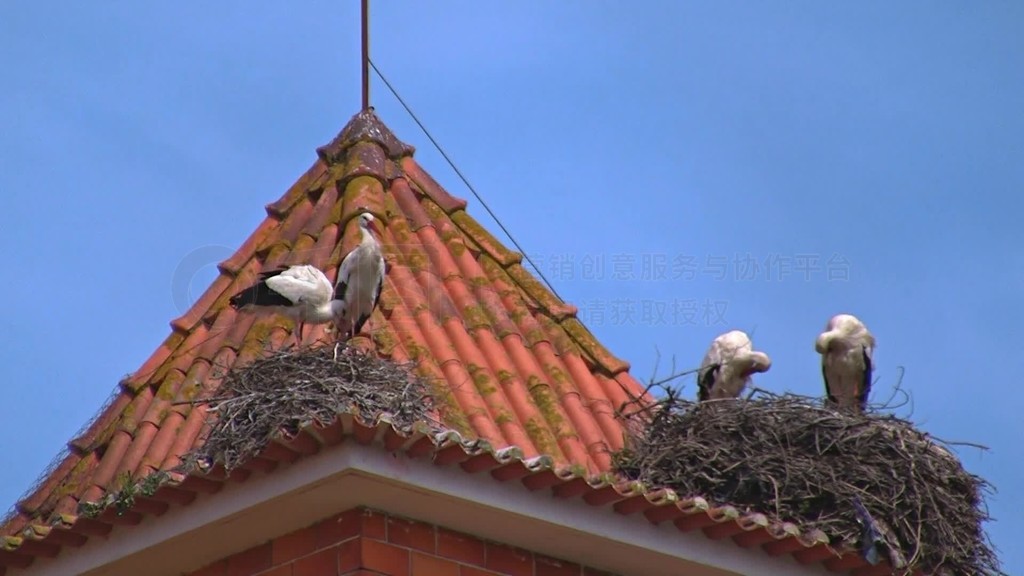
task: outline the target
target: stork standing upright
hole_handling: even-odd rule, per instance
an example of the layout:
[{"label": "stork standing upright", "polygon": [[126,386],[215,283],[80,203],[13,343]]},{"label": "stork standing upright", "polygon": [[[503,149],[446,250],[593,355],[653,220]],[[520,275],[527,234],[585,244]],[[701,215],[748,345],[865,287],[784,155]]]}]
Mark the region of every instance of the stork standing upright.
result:
[{"label": "stork standing upright", "polygon": [[332,287],[330,281],[322,271],[312,265],[297,265],[261,273],[259,282],[231,296],[229,303],[233,308],[238,309],[251,305],[280,311],[296,319],[297,327],[295,334],[297,347],[301,345],[305,323],[324,324],[341,316],[344,304],[339,300],[332,299]]},{"label": "stork standing upright", "polygon": [[817,337],[814,348],[822,355],[822,369],[828,404],[841,409],[863,412],[866,408],[871,385],[875,339],[862,322],[851,314],[839,314],[832,317],[827,324],[826,330]]},{"label": "stork standing upright", "polygon": [[385,264],[380,245],[373,233],[376,227],[375,218],[365,207],[358,218],[362,241],[346,255],[340,266],[333,299],[343,302],[342,314],[336,321],[340,336],[346,340],[358,334],[376,306],[382,289],[385,272]]},{"label": "stork standing upright", "polygon": [[771,360],[767,354],[753,350],[751,339],[744,331],[733,330],[717,336],[709,347],[698,372],[698,401],[732,398],[738,397],[751,381],[752,374],[766,372],[771,366]]}]

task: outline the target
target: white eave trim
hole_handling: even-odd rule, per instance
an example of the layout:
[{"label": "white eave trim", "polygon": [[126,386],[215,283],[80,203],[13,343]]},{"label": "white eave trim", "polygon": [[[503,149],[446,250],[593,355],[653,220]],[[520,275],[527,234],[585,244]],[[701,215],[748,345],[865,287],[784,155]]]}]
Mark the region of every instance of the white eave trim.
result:
[{"label": "white eave trim", "polygon": [[549,490],[531,492],[519,482],[499,482],[486,473],[469,474],[457,466],[437,466],[424,459],[412,459],[401,453],[391,454],[378,447],[346,443],[265,474],[255,475],[243,483],[229,482],[219,493],[201,497],[187,506],[175,506],[161,517],[147,517],[139,526],[117,527],[104,539],[93,537],[81,549],[65,548],[55,559],[38,559],[28,569],[10,571],[10,576],[70,575],[111,576],[125,574],[178,575],[357,506],[374,508],[619,574],[718,576],[733,574],[767,576],[828,575],[822,565],[804,566],[789,557],[772,558],[759,549],[742,549],[729,540],[709,540],[699,531],[683,534],[669,522],[656,526],[639,514],[624,517],[603,506],[591,506],[579,499],[555,499]]}]

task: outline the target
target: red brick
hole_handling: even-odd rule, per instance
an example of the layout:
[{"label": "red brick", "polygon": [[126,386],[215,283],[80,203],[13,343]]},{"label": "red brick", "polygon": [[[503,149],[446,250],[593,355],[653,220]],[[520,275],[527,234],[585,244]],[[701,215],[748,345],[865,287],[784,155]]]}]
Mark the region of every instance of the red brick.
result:
[{"label": "red brick", "polygon": [[612,573],[585,566],[583,569],[583,576],[618,576]]},{"label": "red brick", "polygon": [[364,509],[362,512],[362,528],[361,533],[363,536],[380,540],[387,540],[387,516],[383,513]]},{"label": "red brick", "polygon": [[210,564],[190,574],[190,576],[225,576],[227,572],[227,560],[222,560],[211,564]]},{"label": "red brick", "polygon": [[502,576],[500,573],[494,572],[466,565],[460,565],[460,571],[459,576]]},{"label": "red brick", "polygon": [[228,558],[227,576],[251,576],[265,570],[271,567],[272,552],[270,541],[260,546],[254,547]]},{"label": "red brick", "polygon": [[342,576],[380,576],[380,573],[375,571],[361,569],[357,569],[349,572],[345,572]]},{"label": "red brick", "polygon": [[460,576],[459,565],[454,562],[418,552],[413,552],[411,562],[411,576]]},{"label": "red brick", "polygon": [[362,561],[361,546],[362,538],[357,537],[344,542],[337,547],[338,552],[339,572],[347,573],[347,571],[357,570],[362,567]]},{"label": "red brick", "polygon": [[308,527],[277,538],[272,543],[272,565],[278,565],[311,553],[317,549],[317,535],[316,530],[312,527]]},{"label": "red brick", "polygon": [[387,521],[387,536],[390,543],[431,553],[436,552],[436,536],[434,526],[401,518],[389,517]]},{"label": "red brick", "polygon": [[336,576],[340,571],[338,566],[339,562],[338,559],[339,547],[331,547],[300,559],[296,560],[293,564],[293,576]]},{"label": "red brick", "polygon": [[286,564],[272,569],[266,572],[260,573],[259,576],[293,576],[293,564]]},{"label": "red brick", "polygon": [[361,531],[362,509],[352,509],[319,522],[313,526],[316,536],[316,548],[324,548],[352,538],[359,535]]},{"label": "red brick", "polygon": [[486,547],[487,553],[486,561],[484,565],[487,569],[511,576],[533,576],[533,554],[525,550],[488,542]]},{"label": "red brick", "polygon": [[437,554],[463,562],[483,566],[486,558],[486,545],[477,538],[441,528],[437,528]]},{"label": "red brick", "polygon": [[410,562],[408,550],[375,540],[362,537],[361,543],[362,567],[384,573],[390,576],[409,576],[409,566]]},{"label": "red brick", "polygon": [[535,555],[535,576],[580,576],[582,572],[581,566],[577,564],[540,555]]}]

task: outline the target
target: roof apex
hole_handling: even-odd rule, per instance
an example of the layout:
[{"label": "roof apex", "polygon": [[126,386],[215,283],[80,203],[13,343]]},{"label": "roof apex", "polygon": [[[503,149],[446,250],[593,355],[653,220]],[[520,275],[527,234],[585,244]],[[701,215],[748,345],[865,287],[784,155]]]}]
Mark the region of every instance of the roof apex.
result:
[{"label": "roof apex", "polygon": [[383,148],[389,158],[398,159],[404,156],[413,156],[415,148],[399,140],[395,135],[379,118],[375,113],[372,106],[356,114],[329,144],[317,148],[317,155],[327,164],[337,163],[347,149],[359,142],[374,142]]}]

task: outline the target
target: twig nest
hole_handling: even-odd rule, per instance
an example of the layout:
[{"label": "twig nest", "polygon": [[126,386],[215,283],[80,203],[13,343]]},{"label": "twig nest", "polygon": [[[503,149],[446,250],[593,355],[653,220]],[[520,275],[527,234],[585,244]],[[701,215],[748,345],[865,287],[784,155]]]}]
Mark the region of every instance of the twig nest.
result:
[{"label": "twig nest", "polygon": [[226,375],[209,409],[208,434],[203,445],[185,457],[186,462],[205,470],[220,462],[228,472],[259,452],[275,437],[282,434],[291,437],[308,424],[329,425],[342,413],[359,416],[364,421],[376,422],[383,416],[399,431],[408,431],[418,422],[431,420],[433,405],[429,384],[415,373],[410,365],[402,365],[341,345],[340,353],[335,354],[335,346],[279,351],[245,365],[233,367]]},{"label": "twig nest", "polygon": [[981,526],[989,519],[982,495],[991,488],[984,480],[965,471],[958,459],[910,422],[890,415],[847,413],[824,407],[815,399],[789,394],[751,399],[696,403],[670,395],[665,401],[626,416],[630,437],[624,450],[615,455],[616,467],[626,476],[653,486],[671,488],[682,496],[700,496],[719,504],[766,513],[809,529],[822,529],[833,542],[849,542],[863,547],[863,527],[854,508],[856,498],[889,534],[885,539],[889,559],[904,557],[907,571],[923,570],[927,573],[974,574],[998,573],[998,561]]}]

